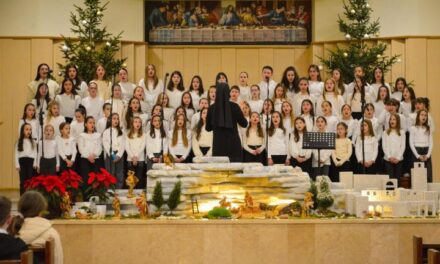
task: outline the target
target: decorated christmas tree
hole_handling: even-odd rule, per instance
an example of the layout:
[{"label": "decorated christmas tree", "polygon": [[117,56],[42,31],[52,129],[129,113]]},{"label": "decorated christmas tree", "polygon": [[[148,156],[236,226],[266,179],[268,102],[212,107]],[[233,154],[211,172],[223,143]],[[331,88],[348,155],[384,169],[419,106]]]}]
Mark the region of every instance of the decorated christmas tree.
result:
[{"label": "decorated christmas tree", "polygon": [[76,12],[71,12],[70,19],[72,26],[71,31],[77,36],[73,38],[63,36],[64,42],[60,47],[63,54],[63,58],[66,59],[66,65],[58,64],[62,71],[67,64],[77,65],[79,77],[84,81],[88,82],[94,79],[95,71],[97,64],[102,64],[106,70],[106,74],[107,78],[114,76],[123,65],[126,59],[114,59],[116,53],[120,48],[120,41],[122,32],[115,36],[108,32],[105,26],[102,28],[102,21],[108,2],[101,6],[100,0],[84,0],[85,8],[75,5]]},{"label": "decorated christmas tree", "polygon": [[157,209],[159,212],[162,206],[165,202],[163,197],[162,186],[160,181],[158,181],[155,186],[152,199],[153,204]]},{"label": "decorated christmas tree", "polygon": [[343,78],[346,83],[352,82],[354,77],[353,71],[356,66],[362,66],[365,70],[365,76],[367,81],[371,80],[373,76],[373,71],[376,66],[380,67],[385,72],[389,71],[392,65],[399,61],[397,54],[390,57],[385,56],[384,53],[387,48],[387,44],[383,42],[368,42],[371,38],[379,36],[380,24],[378,19],[372,22],[370,21],[373,10],[366,0],[344,0],[343,6],[345,19],[338,15],[338,19],[339,29],[348,41],[348,46],[337,45],[336,50],[329,50],[329,55],[328,59],[320,58],[322,63],[329,70],[337,68],[341,69]]}]

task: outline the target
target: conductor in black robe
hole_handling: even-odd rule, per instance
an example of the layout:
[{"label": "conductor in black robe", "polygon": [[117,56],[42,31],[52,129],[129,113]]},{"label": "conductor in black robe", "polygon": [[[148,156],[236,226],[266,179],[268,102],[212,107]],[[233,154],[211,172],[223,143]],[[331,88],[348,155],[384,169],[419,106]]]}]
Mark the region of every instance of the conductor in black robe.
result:
[{"label": "conductor in black robe", "polygon": [[215,103],[209,107],[207,115],[206,126],[206,131],[213,131],[213,139],[212,152],[213,156],[228,156],[231,162],[242,162],[242,147],[238,131],[238,124],[242,127],[246,127],[248,123],[237,103],[230,102],[230,91],[229,86],[225,83],[218,83],[216,87],[216,94]]}]

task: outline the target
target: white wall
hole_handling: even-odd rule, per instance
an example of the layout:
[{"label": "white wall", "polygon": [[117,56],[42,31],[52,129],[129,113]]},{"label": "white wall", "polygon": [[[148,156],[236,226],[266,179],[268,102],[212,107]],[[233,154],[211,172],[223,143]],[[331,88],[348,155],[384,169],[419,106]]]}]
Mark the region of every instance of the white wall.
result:
[{"label": "white wall", "polygon": [[[69,36],[73,36],[70,30],[71,26],[70,21],[70,12],[75,10],[73,4],[83,6],[83,0],[0,0],[0,36],[58,36],[61,34]],[[104,15],[103,25],[105,25],[112,34],[116,34],[123,30],[123,40],[140,41],[144,41],[144,20],[143,16],[144,10],[143,0],[110,0]],[[106,3],[106,0],[102,0],[101,3]]]},{"label": "white wall", "polygon": [[[440,0],[370,0],[369,3],[373,11],[372,19],[380,18],[381,27],[380,34],[381,37],[403,36],[436,36],[440,35],[440,17],[438,13],[440,10]],[[343,13],[342,0],[314,0],[314,32],[313,37],[314,41],[319,41],[338,40],[343,39],[343,35],[339,31],[338,25],[336,21],[338,13],[343,17]]]}]

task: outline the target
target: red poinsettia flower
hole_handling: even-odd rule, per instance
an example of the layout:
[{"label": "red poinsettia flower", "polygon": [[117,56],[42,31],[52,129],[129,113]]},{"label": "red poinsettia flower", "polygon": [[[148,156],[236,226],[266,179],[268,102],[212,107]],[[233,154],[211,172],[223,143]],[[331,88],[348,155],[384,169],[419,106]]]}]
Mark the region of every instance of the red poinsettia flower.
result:
[{"label": "red poinsettia flower", "polygon": [[60,177],[63,182],[65,182],[66,186],[70,188],[78,189],[79,185],[82,181],[82,178],[74,171],[70,169],[68,170],[66,170],[61,173],[61,177]]},{"label": "red poinsettia flower", "polygon": [[95,172],[91,172],[90,171],[88,180],[87,184],[88,184],[90,185],[93,181],[94,183],[96,176],[97,178],[97,174]]}]

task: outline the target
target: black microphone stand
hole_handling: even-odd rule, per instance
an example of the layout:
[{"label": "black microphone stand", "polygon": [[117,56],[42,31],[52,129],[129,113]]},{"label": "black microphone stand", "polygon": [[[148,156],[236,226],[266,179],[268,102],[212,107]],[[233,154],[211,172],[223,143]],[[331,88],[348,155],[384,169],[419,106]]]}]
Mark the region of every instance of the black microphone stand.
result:
[{"label": "black microphone stand", "polygon": [[[161,117],[162,127],[164,127],[164,104],[163,104],[165,93],[165,88],[168,76],[169,76],[169,73],[166,73],[164,79],[162,90],[162,94],[161,111]],[[160,136],[161,138],[161,149],[160,153],[159,162],[163,162],[164,144],[164,137],[163,139],[161,134]],[[149,125],[152,126],[152,124]]]},{"label": "black microphone stand", "polygon": [[[268,146],[268,141],[269,123],[269,111],[266,110],[266,160],[268,164],[269,155]],[[270,88],[269,87],[270,79],[266,77],[267,87],[267,98],[265,99],[270,99],[269,96],[269,92]]]},{"label": "black microphone stand", "polygon": [[[362,148],[362,170],[363,174],[366,174],[365,159],[365,138],[364,131],[363,127],[365,122],[365,96],[362,97],[362,94],[366,95],[365,94],[365,90],[362,93],[362,90],[361,91],[361,109],[363,117],[362,116],[361,129]],[[365,89],[363,86],[361,89]],[[371,134],[371,131],[370,132]]]},{"label": "black microphone stand", "polygon": [[[46,101],[44,97],[41,101],[41,98],[37,99],[40,100],[40,107],[39,118],[41,138],[41,149],[42,157],[39,158],[41,162],[41,158],[44,158],[44,104]],[[50,75],[51,69],[49,69],[47,73],[47,77],[46,77],[45,81],[42,81],[46,84],[47,92],[48,94],[49,92],[48,82],[51,76]],[[40,167],[40,164],[37,164],[38,167]],[[54,100],[55,98],[56,94],[55,96],[54,94]],[[37,92],[38,93],[39,93],[38,89]]]},{"label": "black microphone stand", "polygon": [[115,73],[112,77],[111,95],[111,99],[110,103],[111,107],[111,111],[109,116],[107,120],[107,124],[111,123],[110,124],[109,128],[110,128],[109,134],[110,132],[110,145],[109,152],[110,158],[109,156],[110,164],[110,174],[114,175],[114,169],[115,171],[114,164],[114,158],[112,145],[113,141],[113,136],[112,138],[113,132],[112,118],[113,110],[113,97],[115,81]]}]

